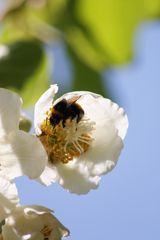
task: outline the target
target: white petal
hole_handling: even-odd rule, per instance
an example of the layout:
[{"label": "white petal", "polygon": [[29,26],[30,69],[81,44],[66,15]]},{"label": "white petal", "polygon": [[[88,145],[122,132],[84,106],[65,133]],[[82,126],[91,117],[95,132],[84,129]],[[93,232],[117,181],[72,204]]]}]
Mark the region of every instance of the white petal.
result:
[{"label": "white petal", "polygon": [[[26,237],[31,236],[32,237],[28,239],[35,239],[39,240],[40,239],[45,239],[40,237],[44,236],[43,235],[43,229],[47,227],[49,230],[53,231],[53,235],[51,235],[55,237],[52,239],[49,235],[49,239],[56,240],[57,238],[57,240],[61,239],[62,236],[66,236],[69,234],[69,230],[62,225],[57,218],[52,215],[50,211],[52,210],[46,208],[42,206],[30,205],[27,206],[20,206],[13,210],[11,214],[6,220],[6,225],[12,229],[18,235],[16,236],[21,236]],[[26,213],[28,210],[25,209],[29,209],[30,214]]]},{"label": "white petal", "polygon": [[22,238],[15,233],[12,228],[6,225],[5,224],[2,228],[2,230],[3,240],[22,240]]},{"label": "white petal", "polygon": [[88,193],[91,189],[96,189],[98,186],[100,179],[100,177],[98,176],[91,176],[89,171],[87,170],[89,169],[84,166],[85,165],[77,164],[77,167],[75,166],[71,168],[70,168],[68,163],[67,165],[69,166],[65,166],[61,164],[60,163],[57,167],[57,170],[59,177],[58,181],[60,185],[61,185],[70,192],[78,194],[84,194]]},{"label": "white petal", "polygon": [[0,221],[1,221],[11,212],[13,208],[15,208],[19,201],[17,189],[14,183],[12,183],[5,178],[5,177],[1,175],[0,178]]},{"label": "white petal", "polygon": [[127,116],[124,111],[123,108],[121,108],[115,103],[108,99],[103,98],[99,98],[99,108],[104,109],[105,109],[107,114],[112,121],[113,121],[115,126],[118,131],[118,135],[123,139],[124,139],[127,132],[128,126],[128,120]]},{"label": "white petal", "polygon": [[35,131],[37,135],[41,134],[40,126],[43,121],[45,117],[46,112],[48,111],[51,106],[53,102],[53,99],[55,95],[58,91],[58,87],[55,83],[55,85],[51,85],[49,89],[40,97],[35,106],[34,119],[34,121]]},{"label": "white petal", "polygon": [[56,182],[57,178],[57,171],[55,167],[48,163],[43,172],[37,180],[39,182],[46,186],[48,186],[55,182]]},{"label": "white petal", "polygon": [[103,96],[91,94],[85,94],[80,97],[77,102],[80,104],[87,115],[92,121],[98,122],[98,121],[103,119],[107,120],[111,120],[114,124],[115,128],[118,130],[118,134],[123,140],[125,136],[128,128],[128,119],[123,109],[119,107],[115,102],[114,104],[111,100],[101,97]]},{"label": "white petal", "polygon": [[34,136],[19,130],[16,133],[16,131],[11,133],[4,138],[0,138],[0,156],[1,170],[11,179],[22,175],[26,175],[30,178],[37,178],[41,174],[45,167],[47,160],[47,155],[42,145],[38,139]]},{"label": "white petal", "polygon": [[[6,220],[6,225],[11,226],[9,227],[13,228],[17,235],[22,236],[38,232],[43,228],[43,224],[41,220],[39,219],[39,215],[35,213],[35,212],[31,210],[32,208],[32,206],[20,206],[15,209],[14,209],[10,215]],[[30,213],[29,215],[25,213],[25,208],[29,208],[30,209]]]},{"label": "white petal", "polygon": [[87,152],[83,154],[79,160],[81,160],[88,169],[91,175],[94,176],[99,176],[106,173],[110,171],[114,168],[116,164],[121,151],[123,147],[123,143],[121,138],[119,137],[115,128],[114,127],[112,122],[110,121],[101,120],[96,126],[96,130],[93,133],[94,140],[91,145]]},{"label": "white petal", "polygon": [[38,215],[36,214],[40,215],[46,213],[51,213],[54,211],[50,209],[43,206],[35,205],[31,205],[29,206],[23,206],[24,212],[24,214],[29,216],[33,215],[34,216],[35,214]]},{"label": "white petal", "polygon": [[43,223],[44,226],[45,224],[51,228],[53,229],[53,230],[50,236],[49,235],[49,240],[59,240],[63,237],[67,237],[69,235],[69,231],[55,216],[51,214],[45,214],[38,217],[40,218]]},{"label": "white petal", "polygon": [[45,240],[43,235],[39,232],[32,234],[30,238],[28,239],[31,240]]},{"label": "white petal", "polygon": [[6,89],[0,88],[0,136],[2,136],[10,132],[10,131],[18,129],[19,124],[20,110],[20,109],[22,102],[21,98],[15,93],[12,92]]},{"label": "white petal", "polygon": [[63,238],[61,237],[66,237],[70,235],[70,233],[68,229],[66,228],[55,218],[54,225],[55,226],[56,226],[52,232],[51,233],[49,237],[49,240],[60,240]]},{"label": "white petal", "polygon": [[82,167],[79,163],[79,160],[75,160],[67,164],[57,164],[56,166],[50,165],[47,166],[44,171],[40,177],[38,181],[47,186],[48,186],[52,183],[57,181],[57,182],[70,192],[78,194],[86,194],[90,189],[94,189],[97,188],[100,178],[97,176],[91,176],[88,170],[84,165]]}]

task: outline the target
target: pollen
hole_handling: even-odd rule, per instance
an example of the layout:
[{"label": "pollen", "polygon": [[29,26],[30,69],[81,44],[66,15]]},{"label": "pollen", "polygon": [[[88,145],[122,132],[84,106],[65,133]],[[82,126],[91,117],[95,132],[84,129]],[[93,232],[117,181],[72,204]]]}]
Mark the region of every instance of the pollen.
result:
[{"label": "pollen", "polygon": [[41,125],[41,129],[42,133],[39,137],[40,140],[44,146],[48,155],[49,161],[50,163],[55,164],[59,163],[60,162],[64,164],[65,164],[74,159],[79,157],[89,149],[90,145],[93,140],[92,136],[92,132],[94,129],[94,123],[89,121],[89,119],[82,118],[78,123],[77,123],[76,119],[72,119],[70,118],[65,121],[65,127],[62,120],[57,124],[54,127],[50,122],[50,117],[52,113],[53,109],[51,108],[46,114],[46,118]]}]

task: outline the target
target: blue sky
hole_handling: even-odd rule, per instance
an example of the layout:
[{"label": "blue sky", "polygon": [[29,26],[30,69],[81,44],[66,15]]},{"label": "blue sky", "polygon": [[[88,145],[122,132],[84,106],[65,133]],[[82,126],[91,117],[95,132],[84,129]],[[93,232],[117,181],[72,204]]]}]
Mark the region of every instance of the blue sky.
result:
[{"label": "blue sky", "polygon": [[[46,206],[55,210],[56,216],[72,231],[69,240],[96,240],[100,239],[117,240],[143,240],[160,239],[160,191],[159,187],[160,179],[160,100],[160,22],[148,22],[141,25],[136,32],[133,45],[134,51],[134,56],[133,60],[130,64],[119,67],[112,67],[108,72],[104,74],[104,80],[112,92],[115,100],[126,110],[129,118],[130,125],[124,148],[120,157],[117,167],[110,173],[102,178],[99,188],[90,192],[88,195],[80,196],[68,193],[56,184],[46,188],[35,182],[31,182],[26,178],[18,179],[17,182],[22,204],[41,204]],[[63,49],[55,49],[55,79],[62,79],[67,85],[70,74],[68,70],[69,66],[64,59]],[[64,65],[65,71],[61,70]]]}]

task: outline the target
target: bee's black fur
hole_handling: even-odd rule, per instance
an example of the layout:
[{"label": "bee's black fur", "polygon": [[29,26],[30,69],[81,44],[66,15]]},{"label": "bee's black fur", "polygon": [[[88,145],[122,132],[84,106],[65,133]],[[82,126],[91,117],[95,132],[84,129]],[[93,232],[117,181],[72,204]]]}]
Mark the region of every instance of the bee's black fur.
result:
[{"label": "bee's black fur", "polygon": [[84,111],[78,103],[75,102],[77,101],[71,102],[67,102],[67,100],[66,99],[62,99],[61,101],[57,103],[54,107],[54,110],[52,114],[49,119],[51,124],[54,126],[56,126],[62,120],[63,127],[65,127],[65,123],[67,119],[71,119],[72,120],[76,118],[77,123],[81,120],[84,114]]}]

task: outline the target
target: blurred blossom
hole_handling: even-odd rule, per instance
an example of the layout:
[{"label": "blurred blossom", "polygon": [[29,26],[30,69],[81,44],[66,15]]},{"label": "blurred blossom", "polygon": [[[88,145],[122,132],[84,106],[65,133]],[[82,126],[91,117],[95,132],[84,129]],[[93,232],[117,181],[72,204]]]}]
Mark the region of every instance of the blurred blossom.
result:
[{"label": "blurred blossom", "polygon": [[128,120],[124,110],[110,100],[91,92],[87,92],[83,91],[67,93],[53,103],[53,99],[58,90],[57,85],[52,85],[40,98],[36,104],[35,109],[35,118],[34,122],[35,126],[36,134],[43,144],[48,154],[49,161],[44,171],[38,180],[45,185],[49,185],[53,182],[57,181],[65,188],[71,192],[79,194],[85,194],[91,189],[97,188],[102,175],[106,174],[114,168],[116,164],[123,145],[123,140],[126,134],[128,126]]},{"label": "blurred blossom", "polygon": [[0,88],[0,173],[8,177],[6,178],[12,179],[22,175],[26,175],[31,178],[37,178],[43,171],[46,164],[47,158],[46,153],[42,145],[38,139],[34,136],[23,131],[19,130],[19,126],[20,112],[22,101],[20,97],[16,94],[8,90]]},{"label": "blurred blossom", "polygon": [[8,47],[4,45],[0,45],[0,58],[6,57],[9,53],[9,48]]},{"label": "blurred blossom", "polygon": [[69,230],[61,224],[57,218],[52,214],[53,211],[49,209],[42,206],[34,205],[29,205],[27,206],[19,206],[13,210],[11,214],[5,219],[5,224],[2,228],[2,230],[3,240],[20,240],[24,239],[37,240],[45,240],[43,239],[52,240],[61,240],[62,237],[67,237],[69,234]]},{"label": "blurred blossom", "polygon": [[11,212],[16,206],[19,202],[18,194],[17,189],[14,183],[10,182],[5,176],[0,175],[0,221],[1,221],[8,216],[7,215],[11,213]]}]

